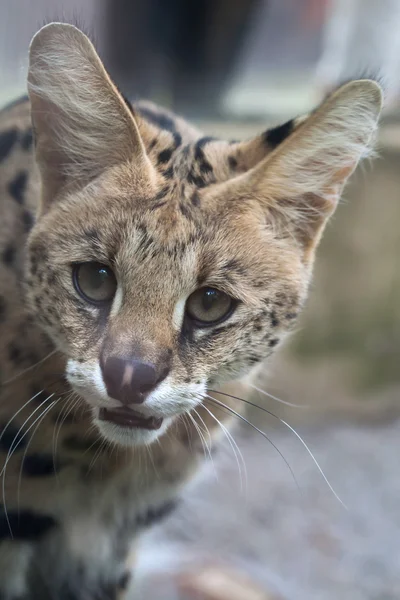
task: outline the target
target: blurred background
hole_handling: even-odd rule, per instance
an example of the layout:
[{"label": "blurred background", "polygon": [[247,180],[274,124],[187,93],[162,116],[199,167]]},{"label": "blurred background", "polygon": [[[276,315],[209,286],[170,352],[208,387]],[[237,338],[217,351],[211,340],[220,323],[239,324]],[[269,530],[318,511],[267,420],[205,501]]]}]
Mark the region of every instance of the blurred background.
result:
[{"label": "blurred background", "polygon": [[[139,561],[137,598],[178,598],[173,574],[184,569],[196,571],[200,565],[226,565],[246,574],[263,589],[259,598],[274,600],[398,600],[400,596],[400,423],[398,419],[400,404],[400,133],[399,104],[400,70],[400,0],[177,0],[0,0],[0,103],[4,103],[25,90],[27,49],[32,35],[44,22],[61,19],[74,22],[90,33],[115,81],[129,98],[149,97],[194,120],[210,135],[244,138],[313,108],[338,83],[354,76],[379,73],[389,90],[379,140],[379,157],[356,173],[322,242],[310,299],[298,329],[271,368],[260,376],[259,389],[300,408],[292,407],[257,392],[253,400],[291,424],[306,441],[347,510],[336,499],[304,445],[288,426],[254,408],[248,418],[274,442],[294,472],[300,493],[285,462],[268,441],[245,424],[238,424],[233,433],[247,467],[236,459],[229,443],[223,443],[203,476],[186,495],[182,507],[170,521],[145,539]],[[211,598],[237,599],[227,588],[224,595]],[[250,593],[236,597],[250,600]]]}]

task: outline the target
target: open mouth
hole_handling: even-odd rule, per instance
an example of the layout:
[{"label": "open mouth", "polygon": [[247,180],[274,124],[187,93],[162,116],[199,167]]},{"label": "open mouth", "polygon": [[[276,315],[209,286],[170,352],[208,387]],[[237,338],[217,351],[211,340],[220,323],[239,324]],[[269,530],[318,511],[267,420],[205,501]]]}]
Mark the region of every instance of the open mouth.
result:
[{"label": "open mouth", "polygon": [[131,428],[137,428],[151,430],[156,430],[160,428],[163,422],[163,418],[159,417],[145,417],[129,408],[120,407],[111,409],[101,408],[99,412],[99,419],[103,421],[107,421],[120,426]]}]

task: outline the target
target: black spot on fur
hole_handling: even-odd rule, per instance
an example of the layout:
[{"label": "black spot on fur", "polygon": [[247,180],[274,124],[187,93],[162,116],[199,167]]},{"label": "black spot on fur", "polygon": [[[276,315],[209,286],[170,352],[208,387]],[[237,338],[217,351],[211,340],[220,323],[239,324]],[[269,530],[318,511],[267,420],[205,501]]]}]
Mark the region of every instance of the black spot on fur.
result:
[{"label": "black spot on fur", "polygon": [[16,128],[13,128],[0,133],[0,162],[6,159],[12,150],[17,140],[18,136],[18,132]]},{"label": "black spot on fur", "polygon": [[152,508],[154,507],[149,508],[146,512],[138,516],[136,522],[138,527],[146,528],[154,524],[159,522],[171,514],[176,507],[178,503],[176,500],[172,500],[167,502],[159,507]]},{"label": "black spot on fur", "polygon": [[191,197],[191,201],[193,205],[194,206],[199,207],[200,205],[200,199],[199,195],[196,190],[192,195]]},{"label": "black spot on fur", "polygon": [[275,312],[276,311],[271,311],[270,316],[270,320],[272,327],[276,327],[279,325],[279,321]]},{"label": "black spot on fur", "polygon": [[14,245],[10,243],[6,247],[3,251],[2,254],[2,260],[8,267],[12,266],[13,263],[15,258],[16,253],[16,249]]},{"label": "black spot on fur", "polygon": [[274,338],[270,339],[268,343],[269,347],[274,347],[279,343],[279,339],[277,338]]},{"label": "black spot on fur", "polygon": [[211,137],[204,137],[197,141],[195,145],[195,150],[194,155],[195,159],[199,164],[199,169],[202,174],[212,173],[213,171],[212,166],[206,158],[203,149],[205,145],[215,139]]},{"label": "black spot on fur", "polygon": [[172,179],[174,175],[174,171],[172,165],[169,168],[164,171],[163,172],[164,177],[167,179]]},{"label": "black spot on fur", "polygon": [[8,192],[19,204],[23,204],[24,199],[24,195],[26,188],[28,176],[26,171],[20,171],[16,176],[8,185]]},{"label": "black spot on fur", "polygon": [[200,188],[204,188],[207,184],[205,180],[200,176],[195,174],[193,170],[191,170],[188,175],[187,179],[190,184],[193,184]]},{"label": "black spot on fur", "polygon": [[55,467],[57,470],[57,465],[53,464],[55,463],[51,454],[44,453],[42,454],[36,453],[25,457],[23,464],[22,470],[24,475],[28,477],[45,477],[52,476],[55,472]]},{"label": "black spot on fur", "polygon": [[14,448],[14,453],[17,449],[22,450],[26,445],[26,438],[21,440],[21,434],[19,437],[19,441],[17,441],[18,437],[18,433],[19,429],[12,424],[1,423],[0,426],[0,450],[8,453],[12,445]]},{"label": "black spot on fur", "polygon": [[173,135],[174,141],[174,145],[176,150],[181,144],[182,142],[182,136],[177,132],[176,131]]},{"label": "black spot on fur", "polygon": [[174,149],[169,148],[164,150],[159,153],[157,159],[159,164],[163,164],[168,163],[172,156],[173,150]]},{"label": "black spot on fur", "polygon": [[217,141],[215,140],[218,139],[212,136],[205,136],[201,138],[195,143],[195,158],[198,159],[200,155],[196,154],[200,151],[199,150],[203,149],[205,145],[213,141]]},{"label": "black spot on fur", "polygon": [[150,143],[148,149],[149,152],[155,147],[157,143],[157,139],[155,137]]},{"label": "black spot on fur", "polygon": [[200,165],[200,172],[204,174],[211,173],[213,172],[213,168],[211,164],[205,159],[199,163]]},{"label": "black spot on fur", "polygon": [[11,539],[31,541],[37,541],[55,527],[57,523],[51,516],[42,515],[29,510],[21,510],[13,512],[8,511],[8,522],[5,514],[0,514],[0,540]]},{"label": "black spot on fur", "polygon": [[36,275],[38,270],[40,266],[47,262],[48,256],[47,250],[44,244],[38,242],[31,246],[30,251],[30,268],[32,275]]},{"label": "black spot on fur", "polygon": [[29,232],[32,227],[34,223],[34,219],[32,215],[29,211],[25,210],[22,215],[22,224],[23,222],[25,232]]},{"label": "black spot on fur", "polygon": [[139,114],[152,124],[155,125],[161,129],[169,130],[171,133],[175,133],[176,129],[175,123],[173,119],[164,114],[155,112],[148,108],[140,107],[138,110]]},{"label": "black spot on fur", "polygon": [[33,133],[31,128],[30,128],[26,130],[26,132],[22,135],[21,142],[21,146],[24,151],[29,151],[31,148],[33,144]]},{"label": "black spot on fur", "polygon": [[293,120],[290,120],[285,123],[281,125],[266,131],[264,134],[264,140],[270,147],[275,148],[280,144],[291,134],[293,130],[294,124]]},{"label": "black spot on fur", "polygon": [[158,192],[154,199],[156,201],[162,200],[168,193],[170,189],[168,185],[166,185]]},{"label": "black spot on fur", "polygon": [[238,164],[236,157],[230,156],[228,158],[228,163],[231,170],[235,170],[237,168]]},{"label": "black spot on fur", "polygon": [[151,211],[154,211],[166,205],[167,203],[167,201],[161,201],[157,203],[152,205],[150,208]]},{"label": "black spot on fur", "polygon": [[179,205],[180,212],[181,212],[183,216],[189,220],[192,220],[192,215],[190,209],[184,202],[180,202]]}]

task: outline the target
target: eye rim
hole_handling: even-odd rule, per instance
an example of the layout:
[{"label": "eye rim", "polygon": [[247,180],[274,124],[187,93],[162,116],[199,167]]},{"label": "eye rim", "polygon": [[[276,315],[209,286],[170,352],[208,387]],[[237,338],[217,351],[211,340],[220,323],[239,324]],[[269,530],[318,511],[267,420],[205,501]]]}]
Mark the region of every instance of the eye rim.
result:
[{"label": "eye rim", "polygon": [[[91,305],[99,307],[111,305],[116,293],[118,285],[117,279],[115,274],[113,270],[109,265],[93,260],[78,262],[72,263],[72,279],[75,290],[80,297],[86,302]],[[84,292],[79,284],[79,269],[86,265],[97,265],[101,268],[105,269],[111,273],[115,281],[115,291],[113,295],[110,299],[98,300],[92,299]]]},{"label": "eye rim", "polygon": [[[237,307],[239,303],[239,301],[231,296],[227,293],[213,286],[203,286],[197,289],[189,295],[186,301],[185,308],[185,317],[197,328],[202,329],[211,328],[224,322],[230,318]],[[211,321],[203,321],[199,319],[192,315],[188,309],[188,302],[191,297],[196,293],[202,290],[206,290],[211,289],[225,295],[230,301],[230,305],[228,311],[222,316],[218,319]]]}]

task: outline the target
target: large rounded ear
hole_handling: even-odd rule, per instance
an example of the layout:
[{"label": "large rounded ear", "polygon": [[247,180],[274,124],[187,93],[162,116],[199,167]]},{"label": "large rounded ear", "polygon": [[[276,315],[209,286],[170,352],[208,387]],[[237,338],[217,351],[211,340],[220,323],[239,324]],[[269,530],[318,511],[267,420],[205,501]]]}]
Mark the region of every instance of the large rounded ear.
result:
[{"label": "large rounded ear", "polygon": [[284,235],[290,236],[301,247],[305,261],[310,260],[327,220],[335,209],[348,177],[352,174],[361,158],[369,155],[373,146],[382,104],[382,91],[378,84],[371,80],[357,80],[344,85],[306,119],[273,151],[247,172],[228,182],[231,196],[255,199],[265,207],[265,212]]},{"label": "large rounded ear", "polygon": [[125,102],[109,77],[90,40],[74,26],[61,23],[52,23],[42,28],[34,37],[31,43],[29,58],[28,89],[31,105],[31,112],[36,144],[36,156],[42,179],[42,209],[67,188],[84,186],[108,168],[123,162],[132,161],[143,167],[143,163],[148,162],[143,144],[135,121]]}]

